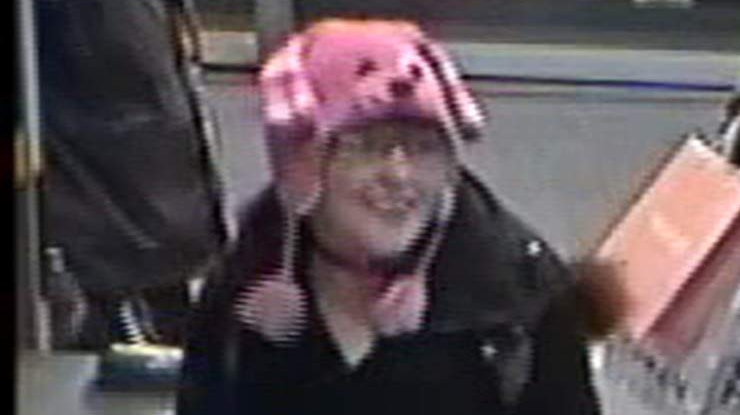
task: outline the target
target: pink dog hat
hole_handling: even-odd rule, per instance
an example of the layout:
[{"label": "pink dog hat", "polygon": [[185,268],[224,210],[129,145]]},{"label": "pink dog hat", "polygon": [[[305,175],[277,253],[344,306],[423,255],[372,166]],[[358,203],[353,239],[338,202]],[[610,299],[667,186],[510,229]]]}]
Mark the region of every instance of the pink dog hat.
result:
[{"label": "pink dog hat", "polygon": [[[464,83],[450,57],[414,24],[406,21],[333,19],[323,21],[288,39],[285,45],[274,53],[265,64],[259,78],[267,147],[280,199],[286,214],[282,263],[273,272],[248,279],[238,297],[235,309],[238,319],[273,343],[290,344],[305,326],[307,299],[294,278],[294,265],[298,243],[300,218],[310,213],[321,196],[322,188],[320,173],[326,146],[332,135],[347,128],[374,120],[401,118],[422,119],[439,125],[459,158],[462,141],[475,139],[481,135],[485,120],[481,109]],[[396,277],[376,300],[376,328],[379,333],[390,336],[419,330],[426,307],[425,274],[446,227],[442,225],[431,239],[420,258],[416,271]],[[446,224],[453,209],[451,201],[440,213],[439,222]]]},{"label": "pink dog hat", "polygon": [[457,150],[460,140],[469,140],[479,136],[484,123],[484,116],[447,53],[434,43],[413,23],[402,21],[370,20],[327,20],[314,25],[304,32],[292,37],[265,64],[259,80],[268,149],[283,201],[295,214],[305,214],[312,208],[321,191],[318,173],[324,147],[329,136],[346,127],[371,120],[398,117],[422,118],[439,123]]}]

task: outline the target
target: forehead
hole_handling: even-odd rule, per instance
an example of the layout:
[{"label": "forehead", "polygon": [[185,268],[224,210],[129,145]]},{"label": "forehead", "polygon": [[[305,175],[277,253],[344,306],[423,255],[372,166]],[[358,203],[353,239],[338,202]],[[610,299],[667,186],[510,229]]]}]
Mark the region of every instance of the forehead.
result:
[{"label": "forehead", "polygon": [[382,120],[372,122],[351,128],[339,134],[341,136],[354,136],[386,138],[403,138],[407,139],[418,138],[437,137],[441,137],[441,130],[437,125],[429,121],[419,120]]}]

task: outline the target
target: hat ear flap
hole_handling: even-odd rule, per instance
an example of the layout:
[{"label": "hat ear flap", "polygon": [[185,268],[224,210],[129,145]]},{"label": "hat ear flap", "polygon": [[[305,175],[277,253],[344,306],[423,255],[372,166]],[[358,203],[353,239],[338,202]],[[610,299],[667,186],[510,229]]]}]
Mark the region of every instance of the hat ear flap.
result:
[{"label": "hat ear flap", "polygon": [[307,41],[307,37],[303,35],[296,35],[288,39],[285,45],[275,52],[265,64],[259,76],[259,87],[262,97],[265,122],[269,124],[292,124],[303,118],[312,119],[316,106],[317,100],[304,65],[304,59]]},{"label": "hat ear flap", "polygon": [[317,100],[304,65],[307,36],[297,35],[290,38],[283,47],[276,51],[264,66],[259,77],[259,86],[263,116],[266,127],[266,143],[282,201],[292,213],[303,214],[311,208],[318,196],[320,190],[319,169],[321,154],[321,144],[315,138],[315,115]]},{"label": "hat ear flap", "polygon": [[426,60],[440,82],[444,99],[446,104],[462,138],[466,140],[474,140],[480,137],[485,121],[485,117],[481,106],[474,97],[461,78],[460,71],[447,52],[438,45],[425,39],[417,42],[417,49],[422,58]]}]

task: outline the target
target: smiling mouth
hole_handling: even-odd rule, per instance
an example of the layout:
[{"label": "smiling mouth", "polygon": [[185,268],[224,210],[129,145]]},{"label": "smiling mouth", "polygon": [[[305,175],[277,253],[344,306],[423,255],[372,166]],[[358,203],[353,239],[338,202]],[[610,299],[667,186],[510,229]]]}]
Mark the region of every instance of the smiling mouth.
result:
[{"label": "smiling mouth", "polygon": [[380,213],[395,216],[404,216],[410,213],[414,210],[415,204],[408,200],[386,199],[379,199],[374,200],[370,200],[366,203],[371,209]]},{"label": "smiling mouth", "polygon": [[416,210],[418,204],[415,198],[411,197],[397,196],[366,195],[363,198],[363,205],[373,212],[384,217],[397,218],[404,218],[408,216]]}]

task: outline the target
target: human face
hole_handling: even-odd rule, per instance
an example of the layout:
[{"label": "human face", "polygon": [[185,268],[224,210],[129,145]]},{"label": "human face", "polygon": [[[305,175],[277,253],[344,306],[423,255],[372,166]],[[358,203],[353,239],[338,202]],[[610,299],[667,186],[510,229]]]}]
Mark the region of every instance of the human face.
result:
[{"label": "human face", "polygon": [[319,243],[334,254],[361,265],[372,259],[392,257],[402,252],[419,236],[438,208],[443,192],[452,188],[457,176],[452,150],[437,128],[432,125],[405,121],[378,122],[338,135],[328,151],[323,180],[325,185],[321,200],[310,220]]}]

